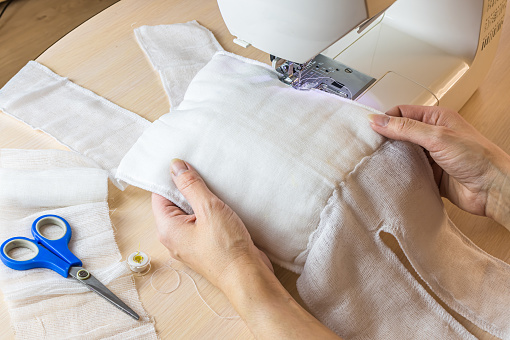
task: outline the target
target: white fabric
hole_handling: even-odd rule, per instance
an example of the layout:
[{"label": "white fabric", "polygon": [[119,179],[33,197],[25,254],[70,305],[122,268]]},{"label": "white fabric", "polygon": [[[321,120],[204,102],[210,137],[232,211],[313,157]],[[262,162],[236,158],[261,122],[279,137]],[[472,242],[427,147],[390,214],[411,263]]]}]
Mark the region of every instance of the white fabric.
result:
[{"label": "white fabric", "polygon": [[[257,244],[267,251],[273,260],[290,269],[302,273],[297,285],[301,295],[312,312],[331,329],[348,339],[401,338],[473,338],[470,334],[438,304],[404,267],[380,237],[382,231],[394,235],[416,272],[437,296],[453,309],[481,328],[504,339],[510,339],[510,273],[508,265],[484,253],[463,236],[446,216],[423,153],[419,148],[398,142],[386,142],[369,128],[365,118],[370,109],[317,91],[299,92],[286,87],[278,81],[275,72],[265,65],[221,52],[191,81],[193,76],[219,47],[211,33],[194,22],[175,26],[143,27],[135,32],[137,39],[160,74],[165,88],[170,97],[173,110],[152,125],[123,159],[116,174],[120,179],[168,197],[190,213],[190,207],[172,184],[168,169],[170,160],[176,156],[190,161],[201,173],[210,187],[242,217]],[[0,93],[0,107],[38,128],[59,119],[49,114],[31,122],[32,116],[22,100],[10,102],[31,83],[24,79],[32,79],[37,85],[37,76],[23,75],[11,82]],[[102,167],[114,170],[119,158],[133,142],[119,132],[117,141],[126,144],[114,153],[112,163],[102,148],[73,148],[89,155]],[[57,94],[53,103],[44,104],[49,110],[65,97],[67,102],[81,105],[91,99],[91,93],[73,98],[75,92],[60,95],[44,85],[59,76],[44,77],[47,69],[42,74],[39,86],[50,94]],[[85,133],[90,133],[91,126],[83,125],[69,131],[44,129],[62,141],[65,137],[71,143],[81,142]],[[112,109],[93,93],[102,110],[92,111],[93,119]],[[108,131],[117,129],[110,121],[102,119]],[[17,215],[17,209],[2,209],[2,214]],[[37,209],[27,207],[27,212],[36,213]],[[189,83],[189,88],[182,102],[182,95]],[[2,173],[11,182],[11,174]]]},{"label": "white fabric", "polygon": [[150,123],[138,115],[126,110],[54,73],[44,66],[32,60],[0,90],[0,110],[22,121],[35,128],[46,132],[71,149],[89,157],[101,167],[109,171],[111,180],[120,188],[124,188],[123,184],[115,180],[116,169],[122,157]]},{"label": "white fabric", "polygon": [[165,90],[169,96],[170,106],[177,107],[183,99],[186,89],[193,78],[197,73],[201,69],[209,62],[214,54],[218,51],[224,50],[210,31],[193,20],[187,23],[169,25],[147,26],[142,26],[134,30],[137,41],[148,57],[153,66],[159,73]]},{"label": "white fabric", "polygon": [[397,142],[386,142],[370,128],[366,116],[374,110],[319,91],[299,92],[282,84],[273,70],[266,65],[220,51],[193,79],[180,106],[158,120],[145,132],[121,162],[117,174],[124,181],[167,197],[189,212],[190,208],[173,184],[169,174],[169,162],[175,157],[186,159],[200,172],[211,189],[240,215],[255,241],[279,264],[303,274],[299,280],[300,294],[316,316],[340,335],[354,339],[399,338],[471,338],[470,334],[429,295],[382,242],[379,235],[382,230],[395,236],[418,274],[444,302],[479,327],[502,338],[510,338],[510,266],[485,254],[460,234],[446,216],[427,161],[421,149]]},{"label": "white fabric", "polygon": [[40,151],[18,150],[0,150],[0,242],[10,237],[21,236],[32,238],[31,231],[32,222],[39,216],[45,214],[58,214],[71,224],[73,234],[69,246],[71,251],[82,260],[84,267],[141,316],[141,321],[136,321],[75,280],[63,277],[49,269],[34,269],[26,271],[16,271],[0,263],[0,287],[8,306],[13,329],[17,338],[24,339],[44,338],[51,339],[68,338],[157,339],[154,326],[140,303],[131,273],[124,262],[120,262],[121,256],[117,247],[110,222],[107,201],[107,172],[98,168],[90,168],[91,160],[71,152],[51,150]]},{"label": "white fabric", "polygon": [[[219,52],[207,66],[201,70],[190,86],[181,105],[154,123],[143,135],[122,161],[117,173],[119,179],[168,197],[190,211],[170,179],[169,163],[176,156],[196,165],[211,189],[226,201],[249,227],[255,242],[263,247],[274,261],[299,273],[306,259],[299,255],[306,249],[309,236],[318,224],[320,212],[334,189],[338,179],[342,179],[366,155],[370,155],[384,140],[370,128],[365,115],[375,110],[363,109],[318,91],[298,92],[279,81],[277,73],[267,66],[243,61],[225,52]],[[356,143],[337,143],[339,136]],[[272,195],[272,200],[260,199]]]}]

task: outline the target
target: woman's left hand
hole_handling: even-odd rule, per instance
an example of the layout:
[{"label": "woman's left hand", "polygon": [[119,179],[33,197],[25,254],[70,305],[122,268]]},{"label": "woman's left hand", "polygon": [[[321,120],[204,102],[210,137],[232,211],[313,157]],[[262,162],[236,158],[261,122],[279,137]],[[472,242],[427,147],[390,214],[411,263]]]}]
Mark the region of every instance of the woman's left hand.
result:
[{"label": "woman's left hand", "polygon": [[153,194],[152,201],[153,209],[160,240],[170,252],[174,258],[184,263],[221,289],[229,278],[229,268],[234,266],[259,265],[267,265],[272,271],[272,266],[266,255],[255,246],[244,224],[235,212],[209,190],[200,175],[187,163],[178,159],[174,159],[171,164],[172,178],[177,187],[191,205],[194,214],[188,215],[173,203],[160,195]]}]

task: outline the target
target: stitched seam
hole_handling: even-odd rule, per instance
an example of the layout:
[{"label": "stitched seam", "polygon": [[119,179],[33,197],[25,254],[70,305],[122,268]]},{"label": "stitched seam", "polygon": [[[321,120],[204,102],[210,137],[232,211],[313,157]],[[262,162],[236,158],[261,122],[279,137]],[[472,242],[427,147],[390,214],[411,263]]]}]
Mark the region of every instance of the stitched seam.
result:
[{"label": "stitched seam", "polygon": [[[426,278],[422,276],[422,275],[415,265],[407,255],[408,250],[401,242],[399,238],[395,237],[400,247],[408,259],[410,264],[418,275],[423,281],[438,297],[442,301],[451,308],[469,320],[482,329],[498,337],[503,338],[507,333],[498,326],[486,320],[480,318],[472,309],[460,302],[451,295],[448,290],[441,285],[439,281],[435,279],[430,279],[443,291],[439,291],[433,287]],[[452,229],[452,225],[448,223],[449,229],[454,231],[457,237],[459,237],[463,244],[480,252],[480,254],[488,256],[490,258],[498,260],[507,266],[509,266],[498,259],[494,258],[478,247],[463,235],[456,227]],[[398,228],[400,236],[401,235],[400,230],[402,228]],[[448,222],[451,222],[447,214]],[[447,297],[450,302],[447,302]],[[394,228],[391,230],[398,230]]]},{"label": "stitched seam", "polygon": [[[376,238],[376,242],[379,246],[379,248],[386,258],[391,257],[394,259],[393,263],[396,264],[397,269],[404,275],[405,281],[414,287],[419,295],[424,299],[426,304],[435,312],[451,327],[460,334],[467,333],[475,338],[470,332],[439,304],[412,275],[402,263],[397,256],[381,239],[379,234],[381,230],[387,232],[394,236],[389,230],[397,230],[398,228],[391,227],[387,225],[382,224],[380,229],[376,230],[375,232],[378,237]],[[399,240],[395,237],[400,246],[401,247]]]},{"label": "stitched seam", "polygon": [[336,191],[340,192],[349,180],[353,173],[357,171],[359,167],[363,166],[368,160],[385,149],[387,144],[388,145],[392,144],[396,141],[390,140],[386,140],[381,143],[381,145],[377,148],[370,154],[363,157],[344,178],[341,182],[338,182],[332,190],[326,202],[319,215],[319,221],[314,231],[310,234],[306,248],[302,252],[298,254],[295,259],[301,259],[305,262],[308,255],[319,236],[318,234],[322,233],[322,228],[320,228],[323,220],[322,216],[333,198]]}]

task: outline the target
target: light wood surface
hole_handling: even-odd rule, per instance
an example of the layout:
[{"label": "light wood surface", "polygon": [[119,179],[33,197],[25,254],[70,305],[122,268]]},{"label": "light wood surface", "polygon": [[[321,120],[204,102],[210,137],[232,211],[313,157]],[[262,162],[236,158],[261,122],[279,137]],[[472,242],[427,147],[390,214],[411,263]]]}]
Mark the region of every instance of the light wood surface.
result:
[{"label": "light wood surface", "polygon": [[[0,20],[0,88],[22,67],[30,60],[35,59],[50,46],[63,36],[91,17],[105,9],[119,0],[14,0],[8,7]],[[5,7],[5,3],[0,5],[0,11]]]},{"label": "light wood surface", "polygon": [[[215,0],[149,0],[143,1],[123,0],[88,21],[70,33],[41,55],[37,60],[57,73],[129,110],[153,121],[169,110],[168,100],[159,79],[135,41],[133,29],[142,25],[153,25],[179,23],[195,19],[214,33],[220,43],[226,50],[268,63],[267,55],[253,48],[244,49],[234,44],[222,20]],[[232,321],[220,319],[205,307],[188,278],[183,275],[181,285],[177,291],[168,295],[158,293],[150,286],[150,275],[135,279],[140,297],[146,309],[156,320],[156,328],[161,338],[205,338],[244,339],[252,337],[242,320]],[[478,90],[460,112],[482,133],[510,153],[510,137],[508,132],[510,125],[510,96],[506,93],[510,87],[510,69],[508,65],[510,54],[510,28],[505,25],[497,57],[488,76]],[[112,211],[111,217],[116,229],[116,240],[124,257],[139,247],[152,255],[153,271],[163,267],[170,259],[168,253],[157,240],[148,192],[132,187],[123,192],[110,185],[109,205]],[[448,210],[453,220],[465,234],[484,250],[510,264],[510,232],[486,218],[476,217],[462,212],[448,204]],[[66,149],[51,138],[5,115],[0,113],[0,148],[44,149],[49,148]],[[224,296],[206,281],[178,263],[173,263],[176,268],[183,269],[195,278],[204,297],[221,315],[231,315],[235,313]],[[176,285],[175,274],[163,269],[155,276],[154,285],[161,290],[170,289]],[[277,274],[286,287],[296,297],[295,281],[297,276],[277,267]],[[0,317],[8,321],[7,309],[3,300],[0,304]],[[12,338],[12,330],[2,326],[0,338]],[[507,19],[510,14],[510,6],[507,11]]]}]

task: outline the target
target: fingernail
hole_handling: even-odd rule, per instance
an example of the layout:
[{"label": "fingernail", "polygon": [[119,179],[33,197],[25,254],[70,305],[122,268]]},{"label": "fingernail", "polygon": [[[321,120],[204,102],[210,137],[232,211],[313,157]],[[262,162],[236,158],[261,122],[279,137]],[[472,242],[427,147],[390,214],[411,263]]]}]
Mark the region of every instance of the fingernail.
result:
[{"label": "fingernail", "polygon": [[390,117],[384,114],[369,114],[368,117],[370,121],[374,124],[378,126],[383,127],[387,126],[390,120]]},{"label": "fingernail", "polygon": [[184,172],[188,170],[189,170],[185,162],[177,158],[172,159],[172,160],[170,165],[172,173],[175,175],[173,176],[178,176]]}]

